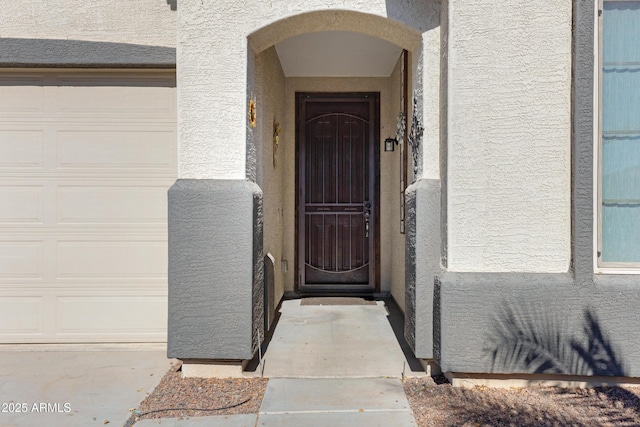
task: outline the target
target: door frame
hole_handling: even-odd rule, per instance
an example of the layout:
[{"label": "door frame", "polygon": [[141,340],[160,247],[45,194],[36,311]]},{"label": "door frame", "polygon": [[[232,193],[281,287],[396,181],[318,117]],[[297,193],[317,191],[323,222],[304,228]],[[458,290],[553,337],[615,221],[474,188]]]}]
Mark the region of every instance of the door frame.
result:
[{"label": "door frame", "polygon": [[[294,289],[296,294],[303,295],[309,294],[314,295],[368,295],[380,293],[380,176],[380,92],[295,92],[295,99],[295,227],[295,260]],[[373,172],[374,214],[376,219],[373,230],[374,240],[373,257],[369,257],[372,263],[373,287],[367,286],[366,290],[362,285],[355,285],[346,289],[328,289],[325,285],[311,286],[303,286],[302,279],[303,274],[301,270],[304,266],[304,252],[301,241],[303,235],[300,231],[300,225],[304,220],[304,203],[301,199],[302,191],[300,175],[302,158],[301,153],[300,131],[301,113],[304,109],[303,105],[307,100],[350,101],[355,99],[369,99],[373,104],[373,117],[368,118],[372,125],[371,140],[374,150]]]}]

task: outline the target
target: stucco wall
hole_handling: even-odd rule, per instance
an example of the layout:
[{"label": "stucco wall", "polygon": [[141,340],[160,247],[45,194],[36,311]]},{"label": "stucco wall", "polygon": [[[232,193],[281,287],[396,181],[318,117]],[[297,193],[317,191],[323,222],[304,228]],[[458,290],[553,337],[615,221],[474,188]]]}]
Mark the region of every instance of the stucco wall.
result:
[{"label": "stucco wall", "polygon": [[[239,3],[231,0],[212,2],[183,2],[178,9],[177,75],[179,91],[179,110],[178,129],[180,150],[179,177],[188,178],[245,179],[247,100],[245,94],[249,44],[256,54],[287,37],[314,30],[343,30],[356,31],[386,39],[408,49],[418,46],[423,32],[434,29],[435,19],[423,19],[433,13],[434,7],[431,2],[416,2],[406,3],[381,0],[278,0],[270,2]],[[333,7],[341,12],[331,11]]]},{"label": "stucco wall", "polygon": [[[387,208],[389,212],[387,217],[389,222],[385,227],[388,231],[391,244],[390,259],[390,291],[401,310],[405,312],[405,278],[404,274],[405,260],[405,235],[400,232],[401,207],[400,202],[401,194],[400,181],[401,167],[400,158],[401,154],[400,147],[396,145],[396,150],[392,153],[383,153],[383,158],[388,157],[388,163],[390,170],[388,174],[388,182],[385,186],[386,193],[381,193],[382,206]],[[397,114],[401,111],[402,79],[401,65],[402,57],[400,57],[389,79],[390,91],[390,99],[389,99],[391,119],[396,120],[389,132],[389,136],[395,136],[395,127],[397,123]],[[382,135],[383,140],[387,135]]]},{"label": "stucco wall", "polygon": [[491,0],[449,0],[448,63],[448,268],[453,271],[484,271],[567,272],[570,262],[570,221],[571,51],[572,14],[570,1],[518,0],[505,5]]},{"label": "stucco wall", "polygon": [[[430,30],[423,33],[421,45],[410,56],[412,65],[410,77],[413,82],[413,93],[418,101],[418,116],[423,127],[423,132],[420,151],[421,163],[416,179],[440,179],[440,118],[441,112],[439,103],[440,93],[441,31],[440,29],[441,11],[440,2],[433,2],[431,6],[431,13],[425,18],[429,24]],[[409,110],[413,107],[410,91]]]},{"label": "stucco wall", "polygon": [[[255,56],[255,97],[259,112],[257,126],[253,130],[256,156],[258,160],[256,166],[256,181],[263,192],[264,254],[271,253],[275,259],[275,303],[279,301],[284,292],[284,277],[281,267],[282,253],[285,246],[283,241],[284,217],[283,201],[285,188],[284,175],[284,162],[283,149],[285,145],[291,145],[291,141],[285,139],[282,133],[276,155],[277,162],[274,166],[274,157],[273,130],[274,120],[279,122],[280,128],[284,129],[284,120],[285,78],[275,48],[272,47]],[[291,180],[289,187],[294,184]]]},{"label": "stucco wall", "polygon": [[256,184],[243,180],[179,180],[168,191],[169,289],[168,298],[168,336],[167,349],[168,357],[183,359],[211,359],[244,360],[252,358],[259,343],[264,322],[263,311],[263,253],[262,192]]},{"label": "stucco wall", "polygon": [[176,47],[176,12],[172,9],[171,2],[164,0],[137,0],[133,1],[113,0],[96,1],[76,0],[22,0],[3,2],[0,12],[0,20],[1,24],[0,37],[7,38],[50,39],[96,41],[170,47]]}]

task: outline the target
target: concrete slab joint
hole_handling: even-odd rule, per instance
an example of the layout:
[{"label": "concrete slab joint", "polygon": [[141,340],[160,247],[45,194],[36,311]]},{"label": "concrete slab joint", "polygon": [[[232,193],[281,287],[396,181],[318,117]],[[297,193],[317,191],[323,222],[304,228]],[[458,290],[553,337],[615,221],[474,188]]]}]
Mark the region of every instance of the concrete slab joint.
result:
[{"label": "concrete slab joint", "polygon": [[264,317],[262,241],[262,190],[254,183],[242,180],[178,179],[168,192],[169,260],[168,342],[168,357],[209,363],[214,360],[227,362],[252,359],[258,345],[258,338],[263,336]]}]

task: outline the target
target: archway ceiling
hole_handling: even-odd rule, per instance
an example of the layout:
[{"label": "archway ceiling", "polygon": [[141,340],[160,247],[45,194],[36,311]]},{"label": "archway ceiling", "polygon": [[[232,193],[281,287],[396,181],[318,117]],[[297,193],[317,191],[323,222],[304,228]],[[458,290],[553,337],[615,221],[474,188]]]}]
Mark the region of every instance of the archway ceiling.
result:
[{"label": "archway ceiling", "polygon": [[288,77],[387,77],[392,73],[402,51],[401,47],[378,38],[358,33],[345,31],[323,31],[298,35],[285,40],[275,45],[284,74]]}]

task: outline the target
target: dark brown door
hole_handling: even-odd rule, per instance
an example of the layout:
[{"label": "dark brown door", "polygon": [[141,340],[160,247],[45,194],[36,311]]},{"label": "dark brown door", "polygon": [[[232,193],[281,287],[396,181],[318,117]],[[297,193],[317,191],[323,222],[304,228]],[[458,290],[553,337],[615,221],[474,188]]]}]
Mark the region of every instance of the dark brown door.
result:
[{"label": "dark brown door", "polygon": [[376,284],[377,188],[376,172],[378,139],[378,94],[298,94],[297,128],[298,136],[298,265],[299,290],[303,292],[373,292]]}]

